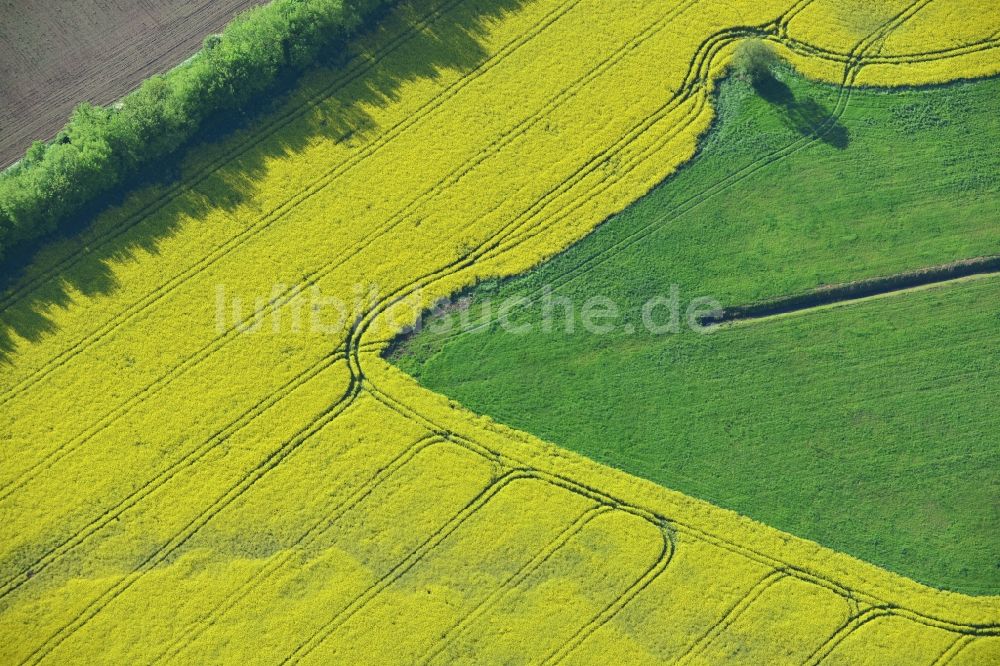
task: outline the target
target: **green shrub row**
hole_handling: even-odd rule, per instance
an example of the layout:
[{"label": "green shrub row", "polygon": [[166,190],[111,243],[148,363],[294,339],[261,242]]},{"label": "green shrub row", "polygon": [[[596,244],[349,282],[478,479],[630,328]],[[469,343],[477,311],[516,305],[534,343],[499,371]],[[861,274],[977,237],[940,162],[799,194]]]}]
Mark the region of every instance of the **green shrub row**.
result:
[{"label": "green shrub row", "polygon": [[207,37],[201,50],[192,58],[163,75],[153,76],[114,106],[101,107],[86,103],[77,106],[65,128],[50,142],[35,142],[21,161],[0,174],[0,259],[12,247],[34,241],[63,227],[85,207],[103,198],[135,176],[186,145],[208,122],[223,122],[262,94],[274,88],[281,77],[298,74],[323,54],[343,48],[346,40],[393,0],[275,0],[239,15],[220,34]]}]

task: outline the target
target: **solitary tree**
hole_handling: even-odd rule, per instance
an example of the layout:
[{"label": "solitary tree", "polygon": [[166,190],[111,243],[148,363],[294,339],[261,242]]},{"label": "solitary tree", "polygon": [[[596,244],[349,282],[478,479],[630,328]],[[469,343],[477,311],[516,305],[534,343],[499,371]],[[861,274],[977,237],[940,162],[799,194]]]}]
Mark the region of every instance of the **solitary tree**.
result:
[{"label": "solitary tree", "polygon": [[778,57],[771,46],[762,39],[750,39],[742,42],[738,45],[733,62],[733,68],[737,75],[753,84],[759,83],[771,76],[773,69],[778,62]]}]

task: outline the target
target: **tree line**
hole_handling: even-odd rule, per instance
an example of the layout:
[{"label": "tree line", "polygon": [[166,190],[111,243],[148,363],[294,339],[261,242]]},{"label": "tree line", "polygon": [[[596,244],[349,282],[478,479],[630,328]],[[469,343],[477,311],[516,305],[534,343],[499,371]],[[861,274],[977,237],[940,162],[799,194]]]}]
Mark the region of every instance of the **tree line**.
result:
[{"label": "tree line", "polygon": [[59,230],[85,207],[105,197],[139,173],[183,148],[209,123],[225,122],[256,97],[274,88],[280,78],[299,73],[325,55],[344,49],[345,41],[394,0],[275,0],[239,15],[218,35],[209,36],[194,57],[164,74],[151,77],[115,105],[104,107],[83,103],[74,110],[67,125],[49,142],[35,141],[22,160],[0,174],[0,260],[14,247],[26,244]]}]

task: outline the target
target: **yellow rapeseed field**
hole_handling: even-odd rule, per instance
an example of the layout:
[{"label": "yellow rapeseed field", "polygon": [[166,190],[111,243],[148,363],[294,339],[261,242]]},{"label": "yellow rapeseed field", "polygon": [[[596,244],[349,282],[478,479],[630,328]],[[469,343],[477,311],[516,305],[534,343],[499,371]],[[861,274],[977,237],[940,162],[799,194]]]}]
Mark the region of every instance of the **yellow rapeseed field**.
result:
[{"label": "yellow rapeseed field", "polygon": [[[713,87],[742,39],[766,38],[802,72],[844,86],[837,112],[848,106],[851,85],[911,85],[990,75],[1000,70],[1000,14],[977,0],[767,0],[727,3],[704,0],[420,0],[396,10],[343,68],[312,74],[288,103],[254,127],[192,156],[178,184],[149,188],[104,215],[82,239],[50,248],[11,292],[2,296],[5,365],[0,372],[0,530],[0,663],[283,662],[528,662],[981,664],[1000,661],[1000,600],[937,591],[509,430],[424,389],[380,357],[387,342],[437,300],[481,280],[521,272],[563,249],[654,186],[694,153],[698,136],[711,124]],[[805,136],[755,164],[762,169],[812,140]]]}]

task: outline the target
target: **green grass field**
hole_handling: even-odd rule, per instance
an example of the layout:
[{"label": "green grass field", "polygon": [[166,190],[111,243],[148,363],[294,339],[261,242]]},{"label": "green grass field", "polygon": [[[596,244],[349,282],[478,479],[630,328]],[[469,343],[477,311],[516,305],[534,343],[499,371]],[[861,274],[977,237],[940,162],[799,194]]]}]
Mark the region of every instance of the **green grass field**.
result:
[{"label": "green grass field", "polygon": [[[694,162],[570,250],[525,276],[501,284],[485,283],[394,351],[395,362],[429,386],[482,413],[604,462],[938,587],[976,594],[1000,593],[1000,566],[995,539],[1000,530],[1000,452],[996,446],[1000,420],[1000,278],[988,277],[720,329],[708,336],[681,326],[680,333],[652,334],[642,326],[642,304],[678,285],[682,309],[696,297],[712,297],[724,305],[735,305],[828,285],[1000,252],[1000,120],[995,111],[1000,79],[925,90],[853,92],[846,111],[821,141],[749,172],[742,169],[815,127],[835,104],[836,90],[786,73],[759,89],[733,78],[721,89],[719,119]],[[543,326],[545,285],[552,285],[551,311],[561,315],[570,302],[576,316],[595,294],[609,299],[622,311],[608,334],[587,333],[577,317],[575,330],[567,334],[560,317],[550,331]],[[456,335],[459,318],[476,321],[486,303],[522,296],[531,299],[515,308],[512,323],[533,325],[529,334],[512,335],[494,324]]]}]

